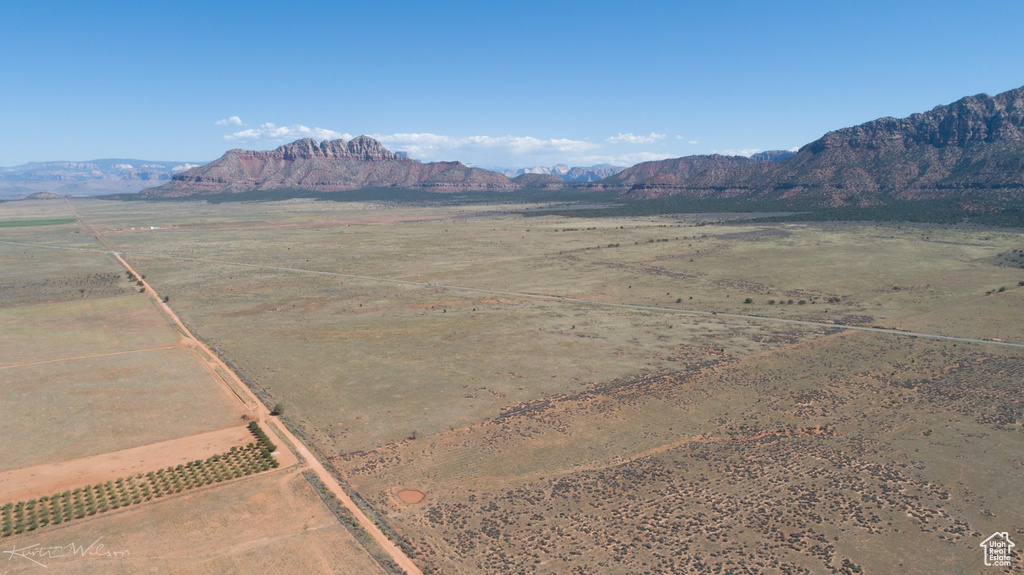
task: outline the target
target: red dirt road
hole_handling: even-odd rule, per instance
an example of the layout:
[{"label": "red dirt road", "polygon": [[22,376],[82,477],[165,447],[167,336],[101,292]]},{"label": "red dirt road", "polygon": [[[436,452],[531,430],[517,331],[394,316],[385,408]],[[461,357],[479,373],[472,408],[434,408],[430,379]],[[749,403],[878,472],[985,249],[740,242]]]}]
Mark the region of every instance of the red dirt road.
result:
[{"label": "red dirt road", "polygon": [[[422,575],[422,572],[408,556],[378,528],[376,524],[358,507],[336,479],[301,441],[290,432],[281,420],[269,414],[269,410],[242,381],[235,372],[210,349],[193,335],[176,314],[159,296],[149,283],[103,239],[99,233],[79,215],[70,201],[66,200],[78,221],[130,272],[142,282],[145,292],[156,301],[167,317],[180,329],[203,362],[207,364],[225,386],[247,409],[254,410],[258,421],[265,423],[269,420],[274,425],[264,425],[263,429],[282,451],[286,444],[280,441],[279,432],[293,446],[297,453],[355,517],[359,523],[403,570],[410,575]],[[223,379],[220,374],[225,374],[233,380],[234,386]],[[207,361],[203,355],[212,358]]]}]

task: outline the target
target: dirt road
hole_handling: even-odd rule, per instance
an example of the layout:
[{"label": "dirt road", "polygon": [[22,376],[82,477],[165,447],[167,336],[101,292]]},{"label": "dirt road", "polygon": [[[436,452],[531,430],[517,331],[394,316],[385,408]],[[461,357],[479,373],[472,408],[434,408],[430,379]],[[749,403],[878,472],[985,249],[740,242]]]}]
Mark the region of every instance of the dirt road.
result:
[{"label": "dirt road", "polygon": [[[275,422],[275,426],[264,426],[264,430],[274,439],[278,431],[287,439],[308,465],[356,518],[360,524],[402,569],[409,575],[422,575],[421,571],[403,551],[385,535],[375,523],[358,507],[336,479],[306,446],[294,436],[278,418],[270,415],[269,411],[232,369],[209,348],[195,337],[170,307],[159,296],[156,290],[125,260],[111,246],[89,223],[82,218],[70,201],[65,199],[77,219],[118,262],[141,281],[146,293],[155,300],[162,311],[182,332],[203,361],[211,365],[217,377],[242,403],[248,409],[255,409],[258,420],[265,423],[269,420]],[[233,380],[236,386],[222,379],[221,374],[225,374]],[[284,445],[278,440],[277,445]]]}]

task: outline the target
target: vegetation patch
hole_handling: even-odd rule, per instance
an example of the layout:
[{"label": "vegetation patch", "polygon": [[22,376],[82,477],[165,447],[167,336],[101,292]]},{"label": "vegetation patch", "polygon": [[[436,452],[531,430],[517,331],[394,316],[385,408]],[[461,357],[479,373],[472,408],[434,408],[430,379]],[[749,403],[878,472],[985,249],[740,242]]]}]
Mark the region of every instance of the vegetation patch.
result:
[{"label": "vegetation patch", "polygon": [[256,422],[251,422],[249,428],[257,440],[241,448],[233,447],[229,452],[144,474],[138,474],[97,485],[88,485],[48,496],[0,505],[0,537],[6,537],[106,512],[211,484],[255,474],[278,467],[280,463],[271,455],[276,448]]},{"label": "vegetation patch", "polygon": [[42,226],[59,225],[73,223],[77,220],[74,218],[53,218],[49,219],[40,219],[12,220],[0,221],[0,228],[19,227],[27,227]]},{"label": "vegetation patch", "polygon": [[550,216],[588,218],[602,218],[715,213],[728,214],[718,221],[735,219],[742,214],[759,214],[754,218],[745,221],[758,223],[848,221],[936,223],[949,225],[964,223],[979,225],[1017,227],[1024,225],[1024,211],[1012,204],[995,205],[984,211],[968,211],[955,199],[940,199],[911,201],[885,197],[877,204],[866,206],[853,205],[832,207],[808,200],[790,200],[743,197],[729,198],[699,198],[670,196],[653,199],[641,199],[615,198],[616,204],[598,209],[562,209],[522,211],[523,216]]}]

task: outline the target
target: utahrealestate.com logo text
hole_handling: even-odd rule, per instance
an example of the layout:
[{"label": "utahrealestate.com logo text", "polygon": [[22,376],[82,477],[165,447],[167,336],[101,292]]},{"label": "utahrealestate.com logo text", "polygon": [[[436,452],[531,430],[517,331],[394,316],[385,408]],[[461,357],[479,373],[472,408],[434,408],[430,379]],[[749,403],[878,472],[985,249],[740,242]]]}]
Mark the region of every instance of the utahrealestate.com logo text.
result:
[{"label": "utahrealestate.com logo text", "polygon": [[979,544],[984,550],[984,564],[987,566],[1002,567],[1007,567],[1011,566],[1012,548],[1016,546],[1010,539],[1007,532],[995,532]]}]

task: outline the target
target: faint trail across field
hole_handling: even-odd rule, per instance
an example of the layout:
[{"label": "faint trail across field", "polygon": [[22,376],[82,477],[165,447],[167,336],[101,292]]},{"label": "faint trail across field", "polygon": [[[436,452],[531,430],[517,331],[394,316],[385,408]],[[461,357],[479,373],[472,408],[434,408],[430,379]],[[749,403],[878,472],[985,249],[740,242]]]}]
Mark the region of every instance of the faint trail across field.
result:
[{"label": "faint trail across field", "polygon": [[670,443],[653,447],[626,457],[615,457],[609,460],[592,462],[573,466],[569,470],[574,473],[582,471],[597,471],[634,462],[649,457],[692,444],[743,443],[755,442],[770,438],[781,440],[800,437],[837,437],[835,431],[828,427],[815,427],[788,429],[769,429],[755,434],[743,436],[716,436],[709,432],[700,435],[686,437]]},{"label": "faint trail across field", "polygon": [[129,354],[144,353],[185,347],[189,347],[187,343],[177,343],[179,344],[150,348],[128,350],[79,356],[65,357],[39,361],[8,364],[0,364],[0,370],[4,369],[44,364],[60,362],[113,356]]},{"label": "faint trail across field", "polygon": [[[438,289],[577,304],[592,306],[720,318],[775,323],[812,327],[871,332],[901,336],[980,344],[985,344],[1020,349],[1024,349],[1024,343],[1020,343],[915,332],[894,329],[789,319],[745,314],[723,313],[710,311],[599,301],[535,293],[507,291],[484,288],[389,278],[279,266],[274,266],[232,261],[143,253],[124,254],[123,255],[180,261],[186,261],[297,273],[352,279]],[[54,249],[82,249],[4,241],[0,243]],[[120,255],[101,240],[111,254],[120,259]]]}]

